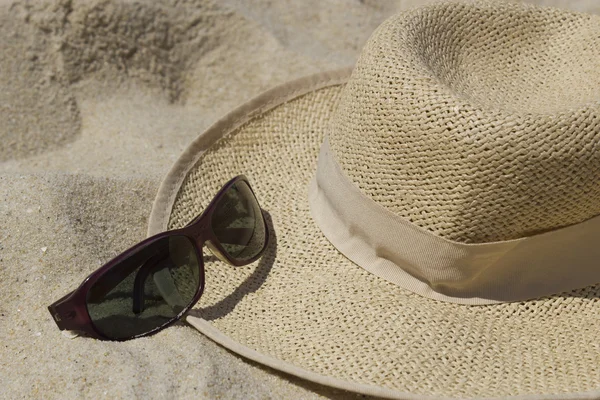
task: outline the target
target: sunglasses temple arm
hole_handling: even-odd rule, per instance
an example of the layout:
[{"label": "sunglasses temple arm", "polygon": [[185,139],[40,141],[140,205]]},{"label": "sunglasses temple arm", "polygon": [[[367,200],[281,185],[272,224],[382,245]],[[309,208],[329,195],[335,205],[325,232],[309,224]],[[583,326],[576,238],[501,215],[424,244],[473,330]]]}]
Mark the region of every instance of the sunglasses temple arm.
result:
[{"label": "sunglasses temple arm", "polygon": [[145,298],[144,291],[146,281],[152,272],[156,267],[161,260],[161,256],[155,255],[147,260],[140,268],[136,274],[134,282],[133,299],[133,305],[132,310],[135,315],[141,313],[144,309]]},{"label": "sunglasses temple arm", "polygon": [[139,314],[145,309],[145,298],[144,289],[148,278],[153,275],[154,279],[154,283],[163,298],[169,305],[185,308],[185,303],[178,294],[178,290],[174,281],[165,262],[165,258],[160,258],[156,256],[148,260],[140,269],[136,275],[134,283],[133,304],[133,310],[134,314]]},{"label": "sunglasses temple arm", "polygon": [[218,238],[220,243],[238,245],[247,245],[254,232],[254,228],[224,228],[214,232]]},{"label": "sunglasses temple arm", "polygon": [[65,307],[66,304],[68,304],[67,300],[73,293],[72,291],[66,295],[49,306],[48,305],[48,310],[52,316],[59,329],[62,330],[66,329],[64,322],[67,320],[68,311],[65,311],[70,307]]},{"label": "sunglasses temple arm", "polygon": [[86,324],[84,317],[85,310],[83,310],[74,303],[71,298],[74,292],[70,292],[57,301],[50,305],[48,309],[54,320],[60,330],[69,330],[76,331],[82,329]]}]

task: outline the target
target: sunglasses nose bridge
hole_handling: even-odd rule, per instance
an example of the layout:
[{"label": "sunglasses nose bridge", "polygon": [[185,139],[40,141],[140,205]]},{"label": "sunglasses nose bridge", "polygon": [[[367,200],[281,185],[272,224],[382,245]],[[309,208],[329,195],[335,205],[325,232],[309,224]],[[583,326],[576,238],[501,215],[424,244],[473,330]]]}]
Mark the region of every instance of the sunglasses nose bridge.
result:
[{"label": "sunglasses nose bridge", "polygon": [[185,228],[188,235],[192,237],[199,249],[201,249],[205,242],[207,242],[211,237],[212,229],[210,225],[210,218],[204,217],[201,218]]}]

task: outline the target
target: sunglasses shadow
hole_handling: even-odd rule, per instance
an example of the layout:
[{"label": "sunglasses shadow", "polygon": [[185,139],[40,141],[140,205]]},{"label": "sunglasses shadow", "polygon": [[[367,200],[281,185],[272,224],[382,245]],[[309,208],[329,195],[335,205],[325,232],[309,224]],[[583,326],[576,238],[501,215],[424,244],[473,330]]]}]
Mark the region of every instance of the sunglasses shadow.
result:
[{"label": "sunglasses shadow", "polygon": [[[269,231],[269,242],[253,273],[239,286],[230,294],[222,300],[215,304],[201,309],[193,309],[188,312],[188,315],[200,318],[209,321],[218,319],[230,313],[243,298],[248,294],[257,291],[265,281],[271,270],[276,259],[277,247],[277,240],[276,235],[271,217],[269,213],[263,210],[263,214]],[[236,267],[229,266],[231,269]]]}]

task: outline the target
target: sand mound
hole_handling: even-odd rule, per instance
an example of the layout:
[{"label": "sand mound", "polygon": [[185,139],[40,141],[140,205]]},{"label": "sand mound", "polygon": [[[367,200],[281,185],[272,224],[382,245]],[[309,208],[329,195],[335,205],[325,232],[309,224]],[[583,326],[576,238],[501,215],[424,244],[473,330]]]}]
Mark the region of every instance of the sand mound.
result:
[{"label": "sand mound", "polygon": [[28,20],[16,7],[9,8],[5,6],[0,8],[0,54],[0,88],[0,137],[5,139],[0,141],[0,161],[27,156],[58,147],[74,139],[80,131],[81,120],[75,98],[60,73],[60,57],[56,50],[51,36],[45,34]]}]

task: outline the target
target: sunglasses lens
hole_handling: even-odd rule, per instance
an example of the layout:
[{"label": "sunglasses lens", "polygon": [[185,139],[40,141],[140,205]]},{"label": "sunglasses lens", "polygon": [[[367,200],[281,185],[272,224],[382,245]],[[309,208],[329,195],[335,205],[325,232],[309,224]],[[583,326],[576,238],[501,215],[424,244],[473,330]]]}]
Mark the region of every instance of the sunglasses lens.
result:
[{"label": "sunglasses lens", "polygon": [[266,243],[266,227],[262,212],[258,203],[248,184],[243,181],[238,181],[229,188],[222,196],[217,204],[211,220],[212,229],[221,246],[230,258],[239,261],[246,261],[255,257],[262,251]]},{"label": "sunglasses lens", "polygon": [[105,336],[114,339],[123,339],[149,332],[170,322],[190,305],[201,286],[200,275],[200,265],[194,245],[190,239],[184,236],[168,236],[160,239],[142,248],[114,267],[95,282],[88,292],[86,301],[89,315],[96,329]]}]

